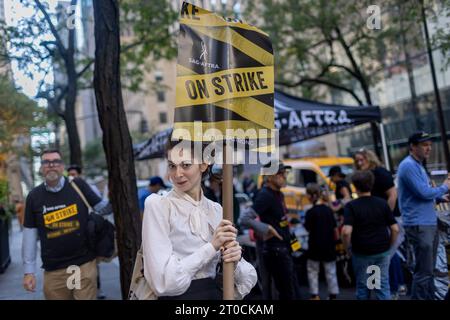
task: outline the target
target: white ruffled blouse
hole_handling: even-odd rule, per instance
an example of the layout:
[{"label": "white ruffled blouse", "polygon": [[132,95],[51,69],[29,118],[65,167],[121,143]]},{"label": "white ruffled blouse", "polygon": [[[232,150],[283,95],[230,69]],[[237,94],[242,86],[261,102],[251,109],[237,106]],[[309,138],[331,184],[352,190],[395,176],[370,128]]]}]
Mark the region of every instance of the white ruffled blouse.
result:
[{"label": "white ruffled blouse", "polygon": [[[222,219],[222,206],[206,198],[202,192],[200,201],[196,201],[187,194],[174,190],[164,195],[151,194],[146,200],[144,212],[142,232],[142,239],[144,263],[144,275],[150,286],[157,296],[174,296],[182,294],[188,289],[192,280],[211,277],[215,277],[217,263],[220,257],[220,251],[216,251],[210,242],[212,238],[214,231]],[[235,299],[241,299],[250,292],[257,280],[257,275],[253,266],[242,258],[238,263],[235,270]]]}]

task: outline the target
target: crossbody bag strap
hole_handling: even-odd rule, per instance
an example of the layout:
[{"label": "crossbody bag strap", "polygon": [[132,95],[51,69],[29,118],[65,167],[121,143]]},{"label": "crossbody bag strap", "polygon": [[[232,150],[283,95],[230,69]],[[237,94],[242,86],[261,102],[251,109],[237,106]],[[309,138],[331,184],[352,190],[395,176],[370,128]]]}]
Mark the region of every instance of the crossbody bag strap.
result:
[{"label": "crossbody bag strap", "polygon": [[88,208],[91,211],[93,211],[93,209],[90,204],[89,204],[87,200],[82,192],[73,180],[70,180],[69,182],[70,184],[78,194],[81,198],[84,203]]}]

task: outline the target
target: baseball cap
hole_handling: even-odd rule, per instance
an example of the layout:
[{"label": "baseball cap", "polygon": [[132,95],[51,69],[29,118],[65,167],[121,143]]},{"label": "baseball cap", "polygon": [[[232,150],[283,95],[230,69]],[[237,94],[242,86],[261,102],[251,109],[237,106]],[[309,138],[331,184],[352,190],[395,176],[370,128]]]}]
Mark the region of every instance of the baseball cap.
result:
[{"label": "baseball cap", "polygon": [[432,139],[430,135],[428,133],[421,131],[420,132],[416,132],[410,136],[408,140],[408,144],[413,144],[415,145],[422,142],[428,141]]},{"label": "baseball cap", "polygon": [[338,174],[343,177],[345,177],[345,175],[342,171],[341,167],[339,166],[335,166],[331,167],[329,171],[329,175],[327,176],[331,177],[337,174]]},{"label": "baseball cap", "polygon": [[277,174],[283,171],[290,170],[292,169],[292,166],[286,165],[281,161],[278,161],[274,160],[269,162],[262,167],[264,168],[271,168],[273,164],[276,169],[277,163],[278,165],[278,169],[276,173]]},{"label": "baseball cap", "polygon": [[157,176],[154,176],[149,179],[149,185],[151,186],[158,185],[158,184],[165,188],[167,188],[167,187],[164,183],[163,179],[161,177]]}]

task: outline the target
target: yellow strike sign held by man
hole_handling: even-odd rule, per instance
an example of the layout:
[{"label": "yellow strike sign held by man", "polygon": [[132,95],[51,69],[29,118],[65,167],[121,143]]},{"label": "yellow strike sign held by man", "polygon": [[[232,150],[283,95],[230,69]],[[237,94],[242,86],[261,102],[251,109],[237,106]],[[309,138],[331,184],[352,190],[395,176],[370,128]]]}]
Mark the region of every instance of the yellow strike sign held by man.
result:
[{"label": "yellow strike sign held by man", "polygon": [[201,121],[204,129],[214,128],[223,131],[229,129],[246,129],[250,128],[270,130],[274,128],[274,120],[273,97],[274,90],[273,55],[272,44],[267,34],[256,28],[240,21],[221,17],[213,13],[188,3],[183,2],[180,14],[180,31],[178,47],[178,57],[176,91],[176,104],[174,122],[175,129],[188,129],[194,141],[200,139],[193,131],[193,122]]}]

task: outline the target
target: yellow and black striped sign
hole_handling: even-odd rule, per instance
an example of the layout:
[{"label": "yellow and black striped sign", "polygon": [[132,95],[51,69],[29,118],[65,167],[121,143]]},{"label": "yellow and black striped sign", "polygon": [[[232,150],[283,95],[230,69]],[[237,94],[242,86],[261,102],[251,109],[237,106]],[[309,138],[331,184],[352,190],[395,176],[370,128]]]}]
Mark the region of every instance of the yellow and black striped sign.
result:
[{"label": "yellow and black striped sign", "polygon": [[257,133],[257,138],[267,138],[258,134],[259,129],[273,130],[274,126],[274,110],[273,106],[274,80],[273,66],[274,62],[272,45],[268,35],[255,27],[246,24],[240,21],[227,19],[189,3],[183,2],[180,14],[180,30],[178,46],[178,56],[176,90],[176,104],[174,122],[174,129],[185,129],[190,132],[192,140],[198,141],[204,138],[195,133],[194,122],[201,121],[203,132],[209,129],[219,130],[224,137],[227,129],[243,129],[239,132],[235,133],[233,138],[247,138],[243,130],[255,129]]}]

